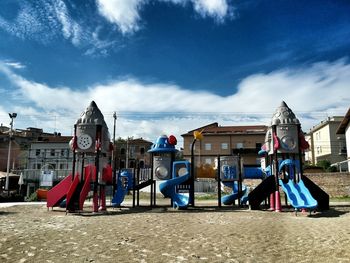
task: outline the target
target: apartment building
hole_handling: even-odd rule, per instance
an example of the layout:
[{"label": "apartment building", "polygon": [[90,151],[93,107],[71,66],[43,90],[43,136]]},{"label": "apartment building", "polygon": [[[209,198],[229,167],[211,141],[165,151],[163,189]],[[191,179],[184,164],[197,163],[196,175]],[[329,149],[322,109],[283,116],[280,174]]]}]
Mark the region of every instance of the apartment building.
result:
[{"label": "apartment building", "polygon": [[336,131],[337,135],[345,135],[346,145],[347,155],[347,159],[348,171],[350,171],[350,107],[342,120]]},{"label": "apartment building", "polygon": [[10,168],[11,170],[16,167],[20,166],[21,158],[19,158],[21,155],[21,151],[20,146],[12,137],[11,150],[10,155],[9,152],[9,142],[10,138],[9,135],[5,134],[0,134],[0,171],[5,171],[7,170],[7,166],[8,158],[10,158],[9,160]]},{"label": "apartment building", "polygon": [[[60,133],[49,133],[43,132],[43,130],[39,128],[29,127],[25,129],[14,129],[12,132],[11,141],[10,166],[10,170],[17,170],[26,168],[27,164],[28,152],[32,142],[39,141],[43,138],[60,136]],[[10,132],[10,128],[5,126],[1,124],[0,129],[0,171],[6,171],[7,167],[8,152],[9,148]]]},{"label": "apartment building", "polygon": [[346,160],[346,143],[344,134],[337,134],[337,130],[342,121],[345,117],[337,116],[329,117],[321,122],[310,130],[307,135],[309,139],[310,145],[309,162],[312,164],[316,164],[322,160],[329,160],[332,164]]},{"label": "apartment building", "polygon": [[216,122],[205,126],[194,129],[181,136],[184,138],[183,157],[189,160],[191,156],[191,148],[193,140],[193,131],[203,131],[203,140],[196,142],[194,151],[197,165],[200,164],[205,164],[214,165],[216,157],[219,155],[235,155],[240,154],[243,158],[245,164],[255,165],[256,164],[260,164],[260,160],[258,153],[264,143],[267,126],[262,125],[248,126],[221,126]]},{"label": "apartment building", "polygon": [[120,139],[116,141],[116,160],[117,166],[116,164],[117,169],[130,168],[140,167],[141,168],[150,167],[151,163],[151,157],[148,151],[151,147],[153,143],[149,141],[145,140],[141,138],[135,139],[130,139],[123,140],[125,139]]},{"label": "apartment building", "polygon": [[45,174],[50,174],[50,178],[52,178],[52,182],[51,186],[67,176],[72,170],[73,153],[70,148],[69,143],[72,138],[71,136],[50,136],[38,138],[38,141],[32,142],[28,151],[26,168],[16,172],[23,174],[24,183],[27,188],[27,196],[38,188],[42,183],[44,173]]}]

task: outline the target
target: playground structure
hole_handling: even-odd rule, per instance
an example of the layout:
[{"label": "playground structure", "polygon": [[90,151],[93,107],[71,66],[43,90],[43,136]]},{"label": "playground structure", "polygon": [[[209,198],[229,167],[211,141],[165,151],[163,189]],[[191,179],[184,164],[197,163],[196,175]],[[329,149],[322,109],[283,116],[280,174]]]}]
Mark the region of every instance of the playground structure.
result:
[{"label": "playground structure", "polygon": [[280,213],[281,207],[280,186],[285,193],[288,202],[294,207],[296,211],[309,209],[310,213],[314,209],[325,210],[329,209],[329,196],[320,188],[309,179],[303,175],[302,162],[302,157],[304,152],[309,146],[304,137],[299,120],[283,100],[281,105],[277,108],[272,118],[271,124],[266,134],[265,143],[262,147],[260,154],[264,156],[266,166],[263,168],[267,178],[248,195],[249,202],[251,209],[259,209],[261,204],[265,199],[269,198],[270,204],[270,209]]},{"label": "playground structure", "polygon": [[[192,182],[191,184],[193,178],[191,172],[190,163],[187,161],[179,161],[175,162],[175,154],[177,151],[175,148],[177,141],[175,137],[171,135],[168,137],[165,135],[161,135],[148,152],[152,154],[153,171],[158,181],[161,181],[159,188],[160,192],[166,197],[171,199],[171,205],[176,208],[186,208],[190,205],[193,205],[194,197],[194,190]],[[187,195],[183,193],[187,191]]]},{"label": "playground structure", "polygon": [[[260,205],[265,201],[265,203],[270,203],[270,210],[280,212],[282,208],[281,203],[280,188],[284,191],[286,198],[286,204],[289,203],[296,211],[301,210],[309,210],[310,212],[316,210],[329,210],[329,196],[319,187],[303,174],[302,163],[302,157],[305,151],[309,146],[304,137],[300,123],[293,112],[284,101],[283,101],[274,114],[269,128],[266,134],[265,143],[259,153],[262,157],[263,161],[263,167],[254,167],[244,166],[243,161],[239,156],[218,156],[217,160],[218,206],[234,204],[235,200],[238,200],[238,205],[246,204],[248,202],[251,209],[260,209]],[[195,176],[193,148],[197,139],[201,139],[201,132],[195,131],[191,152],[191,162],[186,164],[186,172],[179,173],[173,168],[172,179],[163,177],[163,180],[169,179],[160,185],[161,191],[165,197],[170,197],[174,207],[179,208],[185,208],[190,205],[194,206],[194,186]],[[254,190],[249,193],[249,189],[242,183],[244,179],[261,179],[262,181]],[[232,189],[230,194],[221,197],[221,184]],[[182,189],[187,190],[188,195],[182,195],[179,193]],[[178,164],[174,161],[174,167]]]},{"label": "playground structure", "polygon": [[[170,199],[172,208],[184,209],[188,207],[194,207],[195,197],[195,184],[196,170],[198,173],[198,167],[194,168],[194,155],[192,154],[191,161],[175,161],[175,155],[176,151],[174,142],[177,140],[172,136],[163,135],[159,137],[149,152],[153,154],[153,171],[158,182],[160,180],[159,189],[163,196]],[[239,206],[247,203],[248,199],[249,188],[242,184],[244,179],[264,179],[264,174],[260,167],[250,166],[244,166],[241,156],[217,156],[217,161],[214,169],[216,174],[218,206],[227,205],[234,205],[237,199]],[[222,186],[233,190],[229,195],[222,196],[221,191]],[[193,146],[196,141],[202,139],[198,132],[194,132]]]},{"label": "playground structure", "polygon": [[93,100],[76,122],[74,126],[74,134],[70,144],[73,154],[73,158],[72,173],[57,185],[50,190],[47,195],[47,207],[59,206],[63,200],[65,200],[66,212],[74,212],[82,210],[85,200],[92,187],[93,195],[93,212],[106,211],[105,188],[106,184],[111,182],[112,176],[112,169],[108,161],[112,149],[107,125],[101,112]]},{"label": "playground structure", "polygon": [[66,212],[79,212],[83,210],[84,203],[90,191],[92,191],[93,212],[106,211],[106,186],[116,184],[116,190],[113,196],[112,202],[113,206],[120,206],[124,199],[125,194],[131,189],[134,193],[133,206],[135,206],[135,196],[137,196],[137,205],[139,202],[139,190],[144,187],[151,186],[151,204],[155,203],[153,191],[155,184],[153,178],[153,173],[149,173],[139,170],[133,173],[126,171],[120,171],[118,178],[115,178],[115,173],[110,164],[110,157],[113,147],[111,143],[107,125],[101,112],[93,100],[76,122],[74,126],[74,135],[70,143],[71,148],[73,152],[73,158],[72,173],[47,192],[47,207],[61,206],[66,208]]},{"label": "playground structure", "polygon": [[[156,206],[157,180],[159,184],[159,190],[165,198],[170,198],[171,206],[175,208],[182,209],[195,205],[195,183],[194,146],[197,140],[202,140],[202,133],[195,130],[192,144],[190,161],[175,161],[177,139],[173,136],[163,135],[159,137],[148,152],[152,155],[152,163],[150,169],[125,169],[118,172],[112,169],[110,156],[113,149],[106,124],[103,115],[93,100],[74,125],[74,135],[70,144],[73,151],[73,166],[72,173],[47,192],[47,207],[64,206],[67,212],[79,212],[83,210],[84,202],[92,190],[93,212],[106,211],[106,185],[113,185],[113,190],[111,203],[113,207],[120,207],[126,194],[133,191],[133,207],[139,206],[139,192],[146,187],[150,189],[150,207]],[[264,145],[259,153],[263,161],[261,167],[244,165],[244,160],[239,156],[217,156],[214,169],[217,184],[218,206],[227,205],[234,205],[237,199],[239,206],[249,203],[250,209],[260,209],[261,204],[269,202],[271,210],[279,212],[281,208],[280,188],[284,191],[288,202],[297,210],[325,210],[329,208],[329,196],[302,173],[302,153],[309,146],[304,138],[299,121],[287,104],[283,101],[274,114],[269,128],[266,134]],[[258,179],[263,181],[252,191],[243,184],[244,179]],[[222,196],[221,190],[223,187],[233,189],[229,194]]]},{"label": "playground structure", "polygon": [[221,188],[226,187],[232,189],[232,193],[221,197],[221,189],[217,192],[220,193],[218,198],[219,202],[219,206],[221,206],[221,203],[225,205],[231,205],[235,203],[235,200],[238,200],[239,205],[247,203],[247,198],[248,188],[242,183],[244,174],[242,161],[240,156],[220,156],[217,158],[218,162],[218,184],[220,181]]}]

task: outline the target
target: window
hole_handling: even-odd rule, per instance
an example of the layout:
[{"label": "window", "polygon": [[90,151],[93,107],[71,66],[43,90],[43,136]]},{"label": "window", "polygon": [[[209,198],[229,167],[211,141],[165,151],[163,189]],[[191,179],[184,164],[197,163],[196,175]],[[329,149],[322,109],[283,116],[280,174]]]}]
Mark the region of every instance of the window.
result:
[{"label": "window", "polygon": [[56,150],[52,149],[50,151],[50,156],[55,156],[55,151]]},{"label": "window", "polygon": [[64,169],[66,168],[66,164],[62,163],[59,165],[59,169],[63,170]]},{"label": "window", "polygon": [[205,143],[205,150],[210,151],[212,149],[211,144],[212,143]]},{"label": "window", "polygon": [[228,149],[228,143],[221,143],[221,149],[226,150]]},{"label": "window", "polygon": [[321,154],[322,152],[322,146],[317,146],[317,154]]},{"label": "window", "polygon": [[145,149],[146,148],[142,147],[140,149],[140,153],[142,156],[145,152]]},{"label": "window", "polygon": [[241,149],[245,147],[244,146],[243,143],[237,143],[236,146],[237,149]]},{"label": "window", "polygon": [[205,163],[211,165],[212,164],[212,160],[210,158],[206,158],[205,161]]},{"label": "window", "polygon": [[41,152],[41,150],[40,149],[36,149],[35,154],[37,156],[39,156]]},{"label": "window", "polygon": [[135,158],[135,154],[136,150],[135,152],[135,146],[130,146],[129,151],[129,155],[131,158]]},{"label": "window", "polygon": [[121,148],[120,153],[120,154],[124,155],[125,153],[125,148]]},{"label": "window", "polygon": [[121,169],[125,168],[125,160],[120,160],[120,169]]},{"label": "window", "polygon": [[320,140],[321,138],[320,134],[321,136],[320,132],[321,131],[317,132],[316,133],[316,140]]}]

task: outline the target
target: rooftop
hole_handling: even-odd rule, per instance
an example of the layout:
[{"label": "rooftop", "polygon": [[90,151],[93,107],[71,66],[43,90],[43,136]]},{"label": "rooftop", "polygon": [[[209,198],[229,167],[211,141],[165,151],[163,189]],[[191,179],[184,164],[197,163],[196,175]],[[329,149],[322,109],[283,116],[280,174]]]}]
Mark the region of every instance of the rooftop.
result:
[{"label": "rooftop", "polygon": [[343,120],[344,116],[331,116],[333,117],[329,117],[322,121],[318,124],[312,127],[308,133],[312,133],[322,128],[327,125],[332,123],[336,123],[339,122],[339,123]]},{"label": "rooftop", "polygon": [[259,125],[239,126],[219,126],[217,122],[189,131],[181,136],[193,136],[193,132],[196,131],[203,131],[202,133],[206,135],[225,134],[265,134],[267,130],[268,127],[264,125]]},{"label": "rooftop", "polygon": [[350,108],[349,108],[346,114],[340,124],[336,132],[338,134],[345,134],[346,127],[347,127],[350,121]]},{"label": "rooftop", "polygon": [[37,141],[33,142],[36,143],[65,143],[69,143],[72,138],[72,136],[42,136],[44,137],[39,137]]}]

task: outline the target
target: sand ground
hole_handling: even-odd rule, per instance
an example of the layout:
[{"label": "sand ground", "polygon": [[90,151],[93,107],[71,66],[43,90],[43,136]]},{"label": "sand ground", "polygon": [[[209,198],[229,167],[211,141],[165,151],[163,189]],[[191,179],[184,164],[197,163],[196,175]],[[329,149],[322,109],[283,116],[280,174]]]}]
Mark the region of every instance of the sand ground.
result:
[{"label": "sand ground", "polygon": [[134,208],[108,209],[108,213],[100,215],[90,213],[91,207],[87,206],[85,213],[66,215],[64,209],[57,208],[53,211],[47,211],[46,206],[42,204],[21,206],[0,207],[0,262],[196,262],[350,262],[350,204],[332,205],[329,211],[316,213],[311,215],[299,213],[296,217],[291,209],[281,213],[262,211],[251,211],[247,209],[228,207],[219,209],[201,203],[199,207],[178,211],[168,207],[159,207],[151,209],[146,207]]}]

